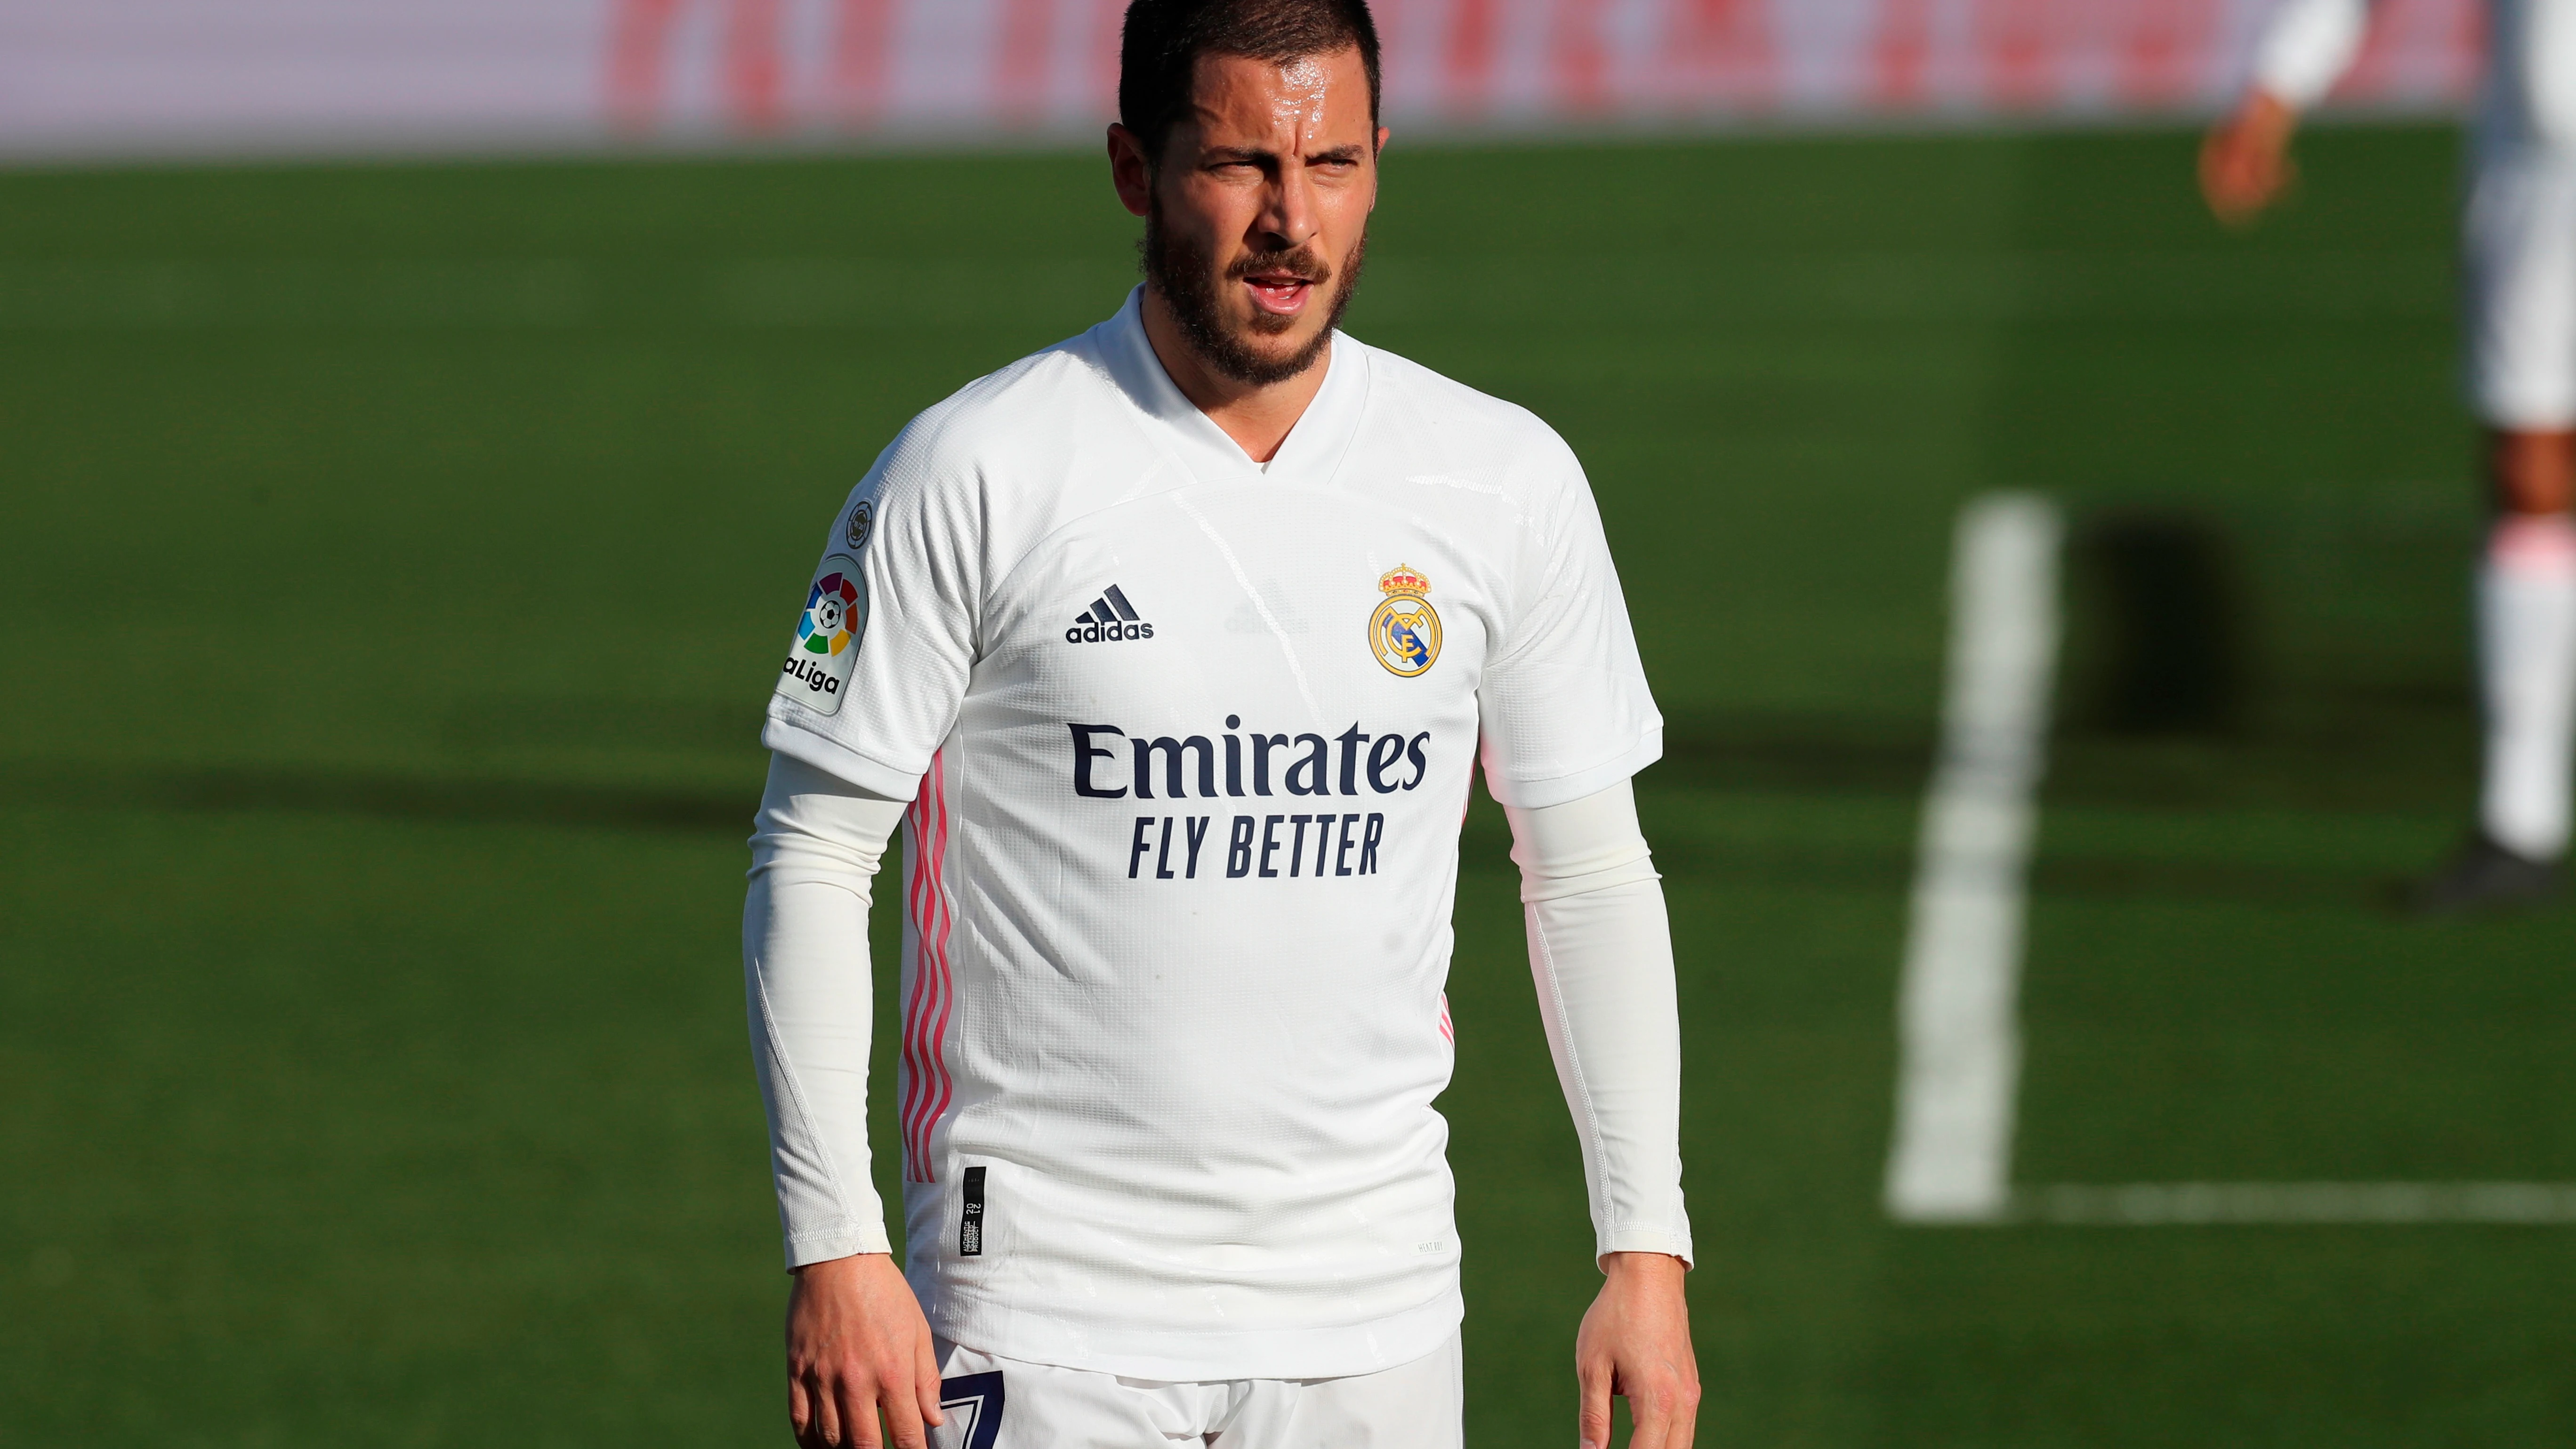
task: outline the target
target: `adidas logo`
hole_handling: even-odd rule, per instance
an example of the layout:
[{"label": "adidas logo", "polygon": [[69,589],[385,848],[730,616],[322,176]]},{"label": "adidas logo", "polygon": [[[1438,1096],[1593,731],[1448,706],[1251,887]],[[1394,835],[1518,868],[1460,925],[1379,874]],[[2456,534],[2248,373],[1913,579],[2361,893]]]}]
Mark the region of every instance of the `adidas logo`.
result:
[{"label": "adidas logo", "polygon": [[1113,642],[1149,639],[1154,636],[1154,625],[1141,621],[1136,610],[1120,589],[1113,584],[1084,612],[1077,615],[1073,625],[1065,634],[1065,641],[1075,643]]}]

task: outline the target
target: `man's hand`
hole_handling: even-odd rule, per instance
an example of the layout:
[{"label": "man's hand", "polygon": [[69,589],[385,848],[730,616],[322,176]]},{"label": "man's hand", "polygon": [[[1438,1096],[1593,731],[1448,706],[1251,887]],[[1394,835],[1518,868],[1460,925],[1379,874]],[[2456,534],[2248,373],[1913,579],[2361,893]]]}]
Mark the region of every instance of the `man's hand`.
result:
[{"label": "man's hand", "polygon": [[1605,1255],[1606,1282],[1582,1321],[1576,1348],[1580,1400],[1579,1436],[1582,1449],[1610,1449],[1612,1396],[1628,1398],[1633,1426],[1630,1449],[1689,1449],[1695,1435],[1695,1417],[1701,1394],[1684,1293],[1685,1263],[1664,1254],[1625,1252]]},{"label": "man's hand", "polygon": [[791,1424],[802,1449],[926,1449],[926,1424],[941,1425],[939,1369],[926,1321],[908,1285],[886,1254],[866,1254],[805,1265],[796,1270],[785,1322]]},{"label": "man's hand", "polygon": [[2296,125],[2296,112],[2284,101],[2258,88],[2231,115],[2211,129],[2199,153],[2199,178],[2204,198],[2218,219],[2231,227],[2248,224],[2273,202],[2296,176],[2288,154],[2289,141]]}]

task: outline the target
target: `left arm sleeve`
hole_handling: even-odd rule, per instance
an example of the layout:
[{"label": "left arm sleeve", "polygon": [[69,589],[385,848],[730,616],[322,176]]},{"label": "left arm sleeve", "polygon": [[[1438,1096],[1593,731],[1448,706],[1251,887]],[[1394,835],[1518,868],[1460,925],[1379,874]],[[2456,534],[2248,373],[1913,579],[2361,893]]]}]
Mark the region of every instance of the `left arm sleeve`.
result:
[{"label": "left arm sleeve", "polygon": [[1623,595],[1591,491],[1570,449],[1543,427],[1525,452],[1544,476],[1530,494],[1497,645],[1479,684],[1480,752],[1488,789],[1501,804],[1534,809],[1583,798],[1627,779],[1661,756],[1663,722],[1649,692]]},{"label": "left arm sleeve", "polygon": [[1626,1251],[1663,1253],[1691,1261],[1692,1241],[1679,1177],[1679,1029],[1673,959],[1664,897],[1637,820],[1632,787],[1625,780],[1581,799],[1531,809],[1506,805],[1519,867],[1531,966],[1552,1057],[1580,1138],[1597,1255]]},{"label": "left arm sleeve", "polygon": [[2361,48],[2372,10],[2371,0],[2285,0],[2268,17],[2257,41],[2253,64],[2255,84],[2298,111],[2319,102],[2350,67]]}]

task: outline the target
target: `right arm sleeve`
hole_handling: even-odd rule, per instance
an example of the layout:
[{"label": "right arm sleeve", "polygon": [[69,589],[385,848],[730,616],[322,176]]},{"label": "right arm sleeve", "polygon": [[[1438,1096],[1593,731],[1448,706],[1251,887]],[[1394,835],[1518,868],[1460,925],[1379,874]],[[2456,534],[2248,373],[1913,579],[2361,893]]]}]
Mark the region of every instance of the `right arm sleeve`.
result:
[{"label": "right arm sleeve", "polygon": [[751,842],[753,858],[743,926],[745,989],[754,1062],[769,1124],[772,1160],[788,1267],[865,1253],[890,1252],[883,1210],[871,1180],[865,1104],[873,1003],[867,932],[870,889],[885,847],[906,808],[785,755],[774,755]]},{"label": "right arm sleeve", "polygon": [[981,471],[946,412],[936,408],[910,424],[851,494],[837,515],[798,611],[762,737],[764,746],[885,798],[909,798],[959,715],[977,655],[986,547]]},{"label": "right arm sleeve", "polygon": [[2297,110],[2305,110],[2321,100],[2350,66],[2359,52],[2368,24],[2372,0],[2284,0],[2266,22],[2255,51],[2253,83]]}]

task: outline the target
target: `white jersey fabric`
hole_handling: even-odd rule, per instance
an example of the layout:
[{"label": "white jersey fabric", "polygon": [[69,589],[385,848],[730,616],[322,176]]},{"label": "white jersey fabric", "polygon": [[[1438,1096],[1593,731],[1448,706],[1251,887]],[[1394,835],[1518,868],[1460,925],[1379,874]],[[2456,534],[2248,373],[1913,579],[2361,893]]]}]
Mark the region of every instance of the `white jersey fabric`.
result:
[{"label": "white jersey fabric", "polygon": [[[2466,391],[2481,420],[2503,429],[2552,430],[2576,426],[2576,0],[2489,0],[2489,55],[2474,136],[2474,165],[2464,222]],[[2255,83],[2298,108],[2321,99],[2358,55],[2370,18],[2371,0],[2288,0],[2272,16],[2256,48]]]},{"label": "white jersey fabric", "polygon": [[[1452,1031],[1443,1003],[1460,820],[1474,763],[1506,806],[1537,809],[1592,795],[1657,758],[1661,732],[1587,483],[1563,441],[1527,413],[1338,334],[1319,395],[1265,470],[1174,388],[1152,353],[1134,296],[1112,321],[973,384],[906,427],[837,517],[763,733],[770,749],[883,796],[909,797],[899,1099],[910,1278],[939,1337],[1008,1358],[1169,1381],[1340,1377],[1412,1362],[1437,1349],[1460,1320],[1445,1125],[1430,1104],[1450,1077]],[[1676,1186],[1660,1219],[1623,1247],[1688,1253]],[[797,1194],[781,1191],[797,1262],[857,1251],[822,1231],[798,1249]]]},{"label": "white jersey fabric", "polygon": [[1577,1128],[1598,1252],[1651,1251],[1691,1259],[1690,1233],[1679,1184],[1680,1057],[1676,985],[1666,902],[1637,818],[1633,791],[1625,781],[1581,800],[1538,809],[1507,807],[1522,884],[1526,938],[1540,1009],[1560,1083]]}]

